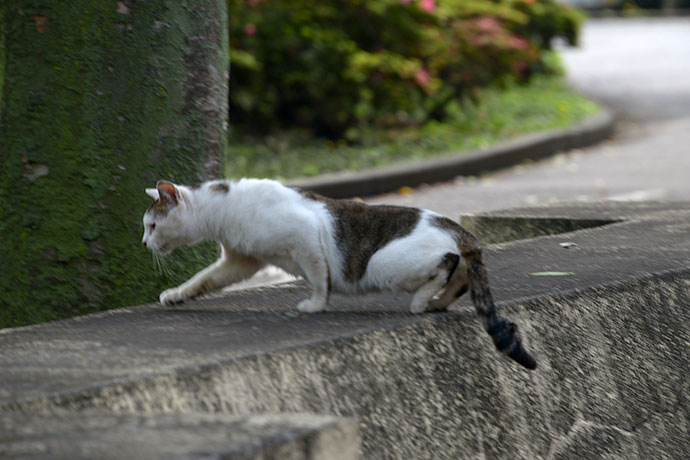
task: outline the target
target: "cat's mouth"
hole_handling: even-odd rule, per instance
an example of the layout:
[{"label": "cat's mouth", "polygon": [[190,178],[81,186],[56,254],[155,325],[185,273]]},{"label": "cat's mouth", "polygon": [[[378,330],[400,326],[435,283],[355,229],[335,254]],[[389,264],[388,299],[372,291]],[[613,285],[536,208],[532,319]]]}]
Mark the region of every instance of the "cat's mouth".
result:
[{"label": "cat's mouth", "polygon": [[151,248],[152,251],[159,255],[166,255],[170,253],[175,248],[169,243],[165,243],[160,246],[155,248]]}]

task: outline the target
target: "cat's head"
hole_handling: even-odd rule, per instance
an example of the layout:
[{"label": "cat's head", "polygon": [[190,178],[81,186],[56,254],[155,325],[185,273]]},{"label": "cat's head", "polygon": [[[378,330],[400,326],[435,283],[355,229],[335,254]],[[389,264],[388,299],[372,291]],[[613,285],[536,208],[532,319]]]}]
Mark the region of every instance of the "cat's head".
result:
[{"label": "cat's head", "polygon": [[159,181],[155,188],[146,189],[146,193],[156,201],[147,208],[143,218],[144,231],[142,242],[147,248],[156,253],[165,254],[182,245],[191,243],[186,215],[189,205],[189,201],[185,190],[169,182]]}]

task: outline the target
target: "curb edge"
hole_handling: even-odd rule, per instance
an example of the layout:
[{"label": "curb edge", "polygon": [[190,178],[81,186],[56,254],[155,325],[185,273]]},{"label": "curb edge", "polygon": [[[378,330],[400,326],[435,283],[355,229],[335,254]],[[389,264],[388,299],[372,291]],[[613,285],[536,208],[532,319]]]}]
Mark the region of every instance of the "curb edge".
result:
[{"label": "curb edge", "polygon": [[353,172],[344,172],[321,175],[317,177],[288,181],[286,185],[308,190],[332,198],[349,198],[357,196],[369,196],[394,191],[404,186],[414,187],[424,183],[448,181],[457,176],[468,176],[506,168],[527,160],[536,160],[545,158],[561,151],[586,147],[599,143],[612,135],[616,119],[613,112],[600,105],[600,111],[579,124],[572,127],[545,132],[532,133],[500,143],[485,149],[473,150],[432,160],[419,161]]}]

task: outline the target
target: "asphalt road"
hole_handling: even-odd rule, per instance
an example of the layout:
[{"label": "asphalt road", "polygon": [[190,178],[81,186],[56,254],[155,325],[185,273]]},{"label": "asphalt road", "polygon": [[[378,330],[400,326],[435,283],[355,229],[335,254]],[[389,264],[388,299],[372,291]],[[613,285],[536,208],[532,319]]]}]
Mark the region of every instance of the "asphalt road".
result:
[{"label": "asphalt road", "polygon": [[616,200],[629,201],[661,200],[666,201],[690,200],[690,18],[656,18],[652,19],[626,19],[592,20],[585,24],[581,48],[563,50],[569,80],[573,86],[588,96],[605,104],[620,116],[616,135],[609,141],[588,149],[565,152],[550,159],[501,171],[478,178],[457,178],[451,182],[421,187],[408,194],[395,193],[372,198],[371,202],[411,205],[428,208],[456,218],[459,214],[570,201]]}]

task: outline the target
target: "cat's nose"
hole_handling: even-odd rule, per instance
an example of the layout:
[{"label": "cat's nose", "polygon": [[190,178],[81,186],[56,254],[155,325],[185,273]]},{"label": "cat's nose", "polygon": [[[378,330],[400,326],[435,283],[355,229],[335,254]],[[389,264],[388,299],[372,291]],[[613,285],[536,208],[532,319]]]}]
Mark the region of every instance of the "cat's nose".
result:
[{"label": "cat's nose", "polygon": [[142,242],[142,244],[146,247],[147,247],[147,243],[144,239]]}]

